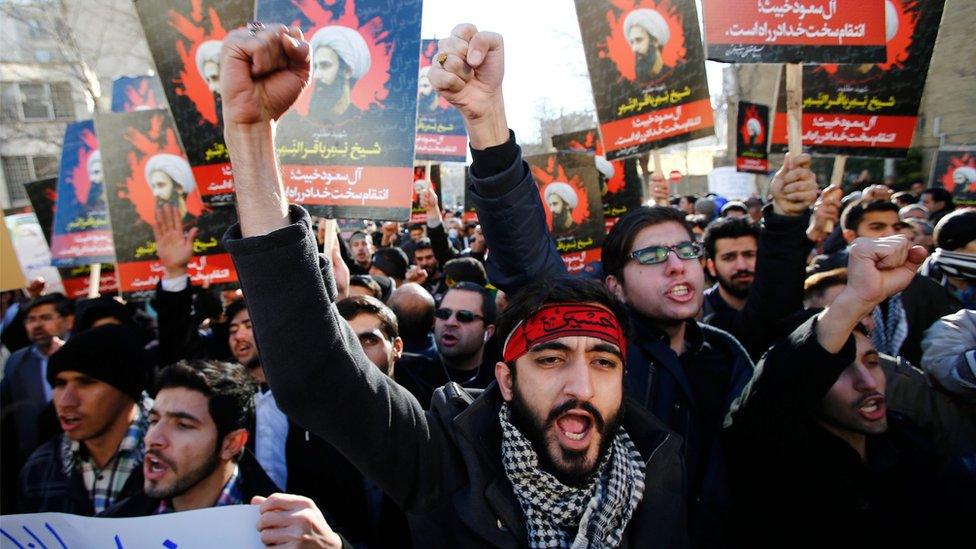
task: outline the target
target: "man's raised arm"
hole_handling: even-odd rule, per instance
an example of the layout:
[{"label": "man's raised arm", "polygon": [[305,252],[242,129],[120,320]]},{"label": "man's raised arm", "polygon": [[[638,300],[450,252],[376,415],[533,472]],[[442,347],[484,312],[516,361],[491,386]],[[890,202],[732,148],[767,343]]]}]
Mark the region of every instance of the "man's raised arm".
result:
[{"label": "man's raised arm", "polygon": [[309,46],[298,29],[279,26],[231,32],[223,44],[221,70],[225,137],[233,167],[240,226],[229,229],[224,241],[235,262],[252,321],[261,362],[280,408],[293,420],[334,445],[369,478],[408,510],[423,505],[440,487],[438,472],[430,466],[444,435],[437,425],[431,425],[416,399],[373,366],[347,323],[339,316],[334,305],[337,295],[330,259],[320,256],[309,216],[302,208],[287,205],[274,148],[274,122],[288,109],[308,83],[311,59]]},{"label": "man's raised arm", "polygon": [[450,37],[441,40],[429,78],[435,89],[462,113],[471,143],[473,162],[470,170],[476,207],[489,250],[486,266],[491,283],[507,292],[512,292],[528,282],[565,272],[565,267],[547,230],[544,211],[537,187],[521,157],[521,152],[507,126],[502,89],[504,70],[503,40],[499,34],[479,31],[471,24],[463,24],[454,28]]}]

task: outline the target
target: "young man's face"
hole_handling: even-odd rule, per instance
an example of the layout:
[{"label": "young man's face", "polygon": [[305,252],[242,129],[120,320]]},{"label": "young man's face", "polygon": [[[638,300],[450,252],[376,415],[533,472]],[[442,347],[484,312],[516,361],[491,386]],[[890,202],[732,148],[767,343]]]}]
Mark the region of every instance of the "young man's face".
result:
[{"label": "young man's face", "polygon": [[365,238],[359,238],[351,242],[351,247],[353,258],[357,263],[364,264],[369,263],[372,253],[371,242]]},{"label": "young man's face", "polygon": [[76,371],[62,371],[56,375],[53,386],[52,398],[61,428],[67,437],[74,441],[84,441],[98,438],[108,433],[112,426],[122,420],[128,421],[127,412],[134,401],[112,385]]},{"label": "young man's face", "polygon": [[419,267],[425,270],[429,276],[434,274],[438,266],[438,263],[435,257],[432,249],[418,249],[414,251],[414,263]]},{"label": "young man's face", "polygon": [[936,201],[933,199],[933,195],[929,193],[922,194],[921,204],[931,213],[936,213],[940,211],[945,207],[945,203],[941,201]]},{"label": "young man's face", "polygon": [[247,366],[257,359],[258,352],[254,340],[252,326],[247,308],[236,313],[230,320],[228,342],[232,353],[236,361],[241,364]]},{"label": "young man's face", "polygon": [[[655,321],[667,324],[677,324],[696,317],[702,306],[704,281],[703,267],[698,259],[686,260],[679,259],[674,252],[670,252],[665,262],[652,265],[642,265],[633,259],[628,259],[623,270],[624,282],[613,289],[617,296],[639,313]],[[672,246],[692,238],[681,224],[673,222],[666,222],[646,227],[639,231],[627,253],[654,245]]]},{"label": "young man's face", "polygon": [[146,455],[143,463],[144,481],[144,491],[150,498],[164,499],[181,495],[214,472],[222,462],[221,447],[217,437],[217,427],[209,413],[207,397],[200,392],[181,387],[161,389],[156,396],[149,418],[150,425],[145,436]]},{"label": "young man's face", "polygon": [[856,230],[856,237],[878,238],[896,235],[901,226],[901,221],[897,213],[892,211],[874,211],[865,213]]},{"label": "young man's face", "polygon": [[424,236],[424,232],[423,228],[418,228],[409,230],[409,237],[413,242],[417,242],[421,240]]},{"label": "young man's face", "polygon": [[383,330],[381,320],[378,316],[367,313],[361,313],[352,318],[348,322],[353,331],[357,334],[361,345],[368,358],[386,375],[392,376],[395,363],[401,356],[403,344],[399,337],[391,341]]},{"label": "young man's face", "polygon": [[734,296],[744,300],[754,280],[757,251],[757,241],[752,235],[735,238],[723,238],[715,241],[715,258],[706,260],[711,275],[716,278],[722,288]]},{"label": "young man's face", "polygon": [[516,360],[514,377],[504,362],[496,365],[496,375],[504,398],[511,403],[513,422],[532,443],[544,467],[552,471],[562,482],[572,485],[581,483],[594,469],[616,433],[623,399],[623,359],[619,348],[600,339],[582,336],[567,336],[535,346],[526,354]]},{"label": "young man's face", "polygon": [[[472,356],[484,346],[486,335],[490,335],[483,317],[483,310],[482,297],[474,292],[462,290],[449,290],[442,300],[440,307],[452,310],[451,316],[445,320],[435,317],[434,328],[435,338],[438,351],[442,356],[450,358],[460,358]],[[469,322],[462,322],[458,320],[457,315],[458,310],[466,310],[480,316]]]},{"label": "young man's face", "polygon": [[821,420],[830,426],[865,435],[880,434],[887,430],[885,395],[885,375],[880,365],[879,356],[869,338],[855,331],[856,349],[856,359],[839,377],[822,401]]},{"label": "young man's face", "polygon": [[25,329],[31,342],[43,351],[51,347],[54,337],[64,337],[71,328],[73,317],[66,317],[59,314],[53,304],[44,304],[34,307],[27,315],[24,322]]}]

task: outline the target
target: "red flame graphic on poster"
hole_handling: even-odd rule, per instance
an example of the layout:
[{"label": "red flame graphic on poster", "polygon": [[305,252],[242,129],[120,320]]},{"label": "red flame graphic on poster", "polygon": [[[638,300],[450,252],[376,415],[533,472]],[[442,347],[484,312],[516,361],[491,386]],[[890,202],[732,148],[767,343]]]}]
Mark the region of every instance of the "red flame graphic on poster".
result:
[{"label": "red flame graphic on poster", "polygon": [[[134,147],[127,155],[131,175],[126,180],[126,193],[120,192],[119,197],[131,201],[139,217],[148,224],[154,225],[156,199],[145,176],[145,167],[153,155],[164,153],[185,157],[172,127],[163,131],[163,115],[152,116],[150,130],[144,134],[134,128],[128,128],[125,137]],[[195,187],[187,196],[185,202],[187,213],[198,218],[203,212],[204,208],[199,189]]]},{"label": "red flame graphic on poster", "polygon": [[71,172],[71,185],[74,189],[77,202],[81,204],[87,204],[89,195],[91,188],[91,182],[87,166],[88,160],[92,155],[98,151],[99,145],[96,135],[92,131],[84,130],[80,136],[85,146],[78,149],[78,162]]},{"label": "red flame graphic on poster", "polygon": [[[909,58],[909,48],[912,43],[919,14],[917,0],[885,0],[885,7],[886,13],[893,13],[898,16],[893,19],[895,28],[894,34],[886,42],[887,59],[885,63],[855,65],[855,75],[842,74],[838,76],[846,81],[857,82],[865,82],[871,80],[892,69],[901,69]],[[831,75],[838,75],[839,66],[835,64],[822,64],[815,70],[822,70]],[[869,71],[876,66],[881,71]],[[888,26],[889,33],[893,30]]]},{"label": "red flame graphic on poster", "polygon": [[125,97],[124,112],[131,112],[141,110],[160,108],[154,92],[148,79],[143,79],[138,83],[138,88],[131,86],[127,86],[124,93]]},{"label": "red flame graphic on poster", "polygon": [[[662,70],[654,80],[663,80],[671,70],[685,59],[686,53],[683,18],[671,0],[609,0],[621,12],[617,16],[617,10],[607,10],[606,19],[611,32],[604,43],[598,44],[598,55],[602,58],[610,58],[616,66],[622,78],[631,81],[636,80],[636,56],[629,43],[624,30],[624,23],[628,14],[637,9],[648,9],[654,12],[640,12],[650,14],[656,24],[664,21],[668,38],[659,53],[663,64]],[[662,26],[661,31],[665,30]]]},{"label": "red flame graphic on poster", "polygon": [[[175,94],[186,96],[191,100],[202,119],[214,125],[218,125],[216,99],[197,67],[196,60],[198,48],[206,42],[223,40],[227,34],[215,9],[210,6],[204,14],[201,0],[191,0],[191,13],[186,16],[173,10],[169,12],[169,24],[186,39],[177,41],[175,45],[178,54],[183,64],[175,88]],[[204,28],[209,24],[210,30]]]},{"label": "red flame graphic on poster", "polygon": [[[585,136],[583,143],[574,140],[569,143],[570,150],[587,151],[594,151],[594,155],[605,158],[605,153],[602,141],[595,131],[588,131]],[[623,190],[626,185],[626,181],[624,173],[624,165],[623,161],[616,160],[610,162],[613,168],[613,175],[607,182],[607,188],[606,192],[609,194],[615,194]]]},{"label": "red flame graphic on poster", "polygon": [[[292,4],[300,9],[305,18],[313,22],[313,26],[302,30],[309,41],[319,29],[332,25],[344,26],[356,30],[365,39],[370,57],[370,69],[354,85],[350,92],[350,101],[364,112],[374,105],[380,107],[390,92],[386,87],[389,81],[391,60],[395,45],[383,42],[390,35],[383,27],[383,21],[379,16],[361,24],[355,10],[355,0],[346,0],[343,13],[336,15],[332,10],[325,8],[335,6],[337,0],[292,0]],[[298,113],[304,117],[308,114],[310,103],[316,84],[314,79],[292,107]],[[300,26],[298,21],[293,21],[291,26]]]},{"label": "red flame graphic on poster", "polygon": [[[562,165],[556,164],[556,157],[552,156],[548,160],[546,168],[531,165],[531,171],[539,187],[540,196],[545,204],[544,191],[547,185],[554,182],[568,183],[575,193],[578,199],[577,206],[572,210],[571,217],[574,223],[580,224],[589,218],[589,206],[588,197],[582,181],[576,176],[568,178]],[[550,210],[545,207],[547,226],[552,227],[552,216]]]},{"label": "red flame graphic on poster", "polygon": [[739,130],[744,143],[751,145],[764,145],[766,137],[766,131],[765,124],[759,114],[758,109],[754,106],[750,106],[746,108],[741,126]]},{"label": "red flame graphic on poster", "polygon": [[[946,171],[941,177],[942,186],[951,193],[972,192],[976,192],[976,159],[970,153],[965,153],[961,156],[952,156]],[[956,189],[957,185],[968,185],[968,188]]]}]

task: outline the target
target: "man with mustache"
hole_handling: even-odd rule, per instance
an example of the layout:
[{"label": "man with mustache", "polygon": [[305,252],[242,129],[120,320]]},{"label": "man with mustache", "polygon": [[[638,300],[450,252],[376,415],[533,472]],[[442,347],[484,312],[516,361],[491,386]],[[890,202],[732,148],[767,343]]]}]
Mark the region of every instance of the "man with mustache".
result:
[{"label": "man with mustache", "polygon": [[[682,456],[679,439],[643,410],[623,401],[625,317],[617,302],[600,285],[573,277],[538,281],[512,297],[502,332],[506,337],[502,361],[494,364],[495,383],[475,398],[452,382],[437,391],[427,412],[414,397],[379,371],[366,357],[348,324],[338,319],[334,304],[336,293],[329,260],[317,256],[309,215],[297,206],[288,207],[274,154],[274,123],[298,96],[309,72],[310,52],[298,29],[275,26],[251,36],[240,29],[227,36],[235,47],[224,49],[225,121],[241,222],[224,237],[246,291],[265,370],[284,411],[331,443],[408,513],[415,541],[424,546],[532,545],[669,546],[685,544]],[[459,89],[467,85],[446,68],[472,65],[465,116],[473,149],[481,151],[504,143],[509,137],[502,110],[493,109],[503,73],[502,37],[461,24],[441,45],[440,62],[430,72],[431,83],[442,92],[452,78]],[[259,84],[266,94],[253,93]]]},{"label": "man with mustache", "polygon": [[653,9],[645,8],[638,8],[627,14],[623,22],[624,33],[630,46],[636,57],[636,73],[638,82],[646,82],[651,80],[661,72],[663,68],[662,50],[670,38],[670,29],[667,23],[659,12]]},{"label": "man with mustache", "polygon": [[369,71],[371,64],[371,56],[366,41],[357,30],[339,25],[331,25],[318,30],[312,37],[310,41],[313,52],[313,72],[314,88],[309,111],[309,116],[321,122],[332,123],[347,120],[358,115],[362,112],[351,100],[351,91],[357,81]]},{"label": "man with mustache", "polygon": [[729,309],[740,310],[745,306],[755,275],[760,228],[745,218],[726,217],[715,221],[706,228],[703,238],[707,271],[717,283],[703,293],[705,298],[703,315],[706,319],[716,311],[724,311]]}]

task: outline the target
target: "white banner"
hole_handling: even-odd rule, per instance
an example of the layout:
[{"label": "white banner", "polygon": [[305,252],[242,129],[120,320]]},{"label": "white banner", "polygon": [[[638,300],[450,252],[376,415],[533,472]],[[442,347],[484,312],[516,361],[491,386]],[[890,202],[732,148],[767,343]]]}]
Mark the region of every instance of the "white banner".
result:
[{"label": "white banner", "polygon": [[727,166],[713,169],[708,175],[708,188],[709,192],[726,198],[730,200],[739,200],[748,198],[756,194],[755,175],[748,173],[738,172],[734,166]]}]

